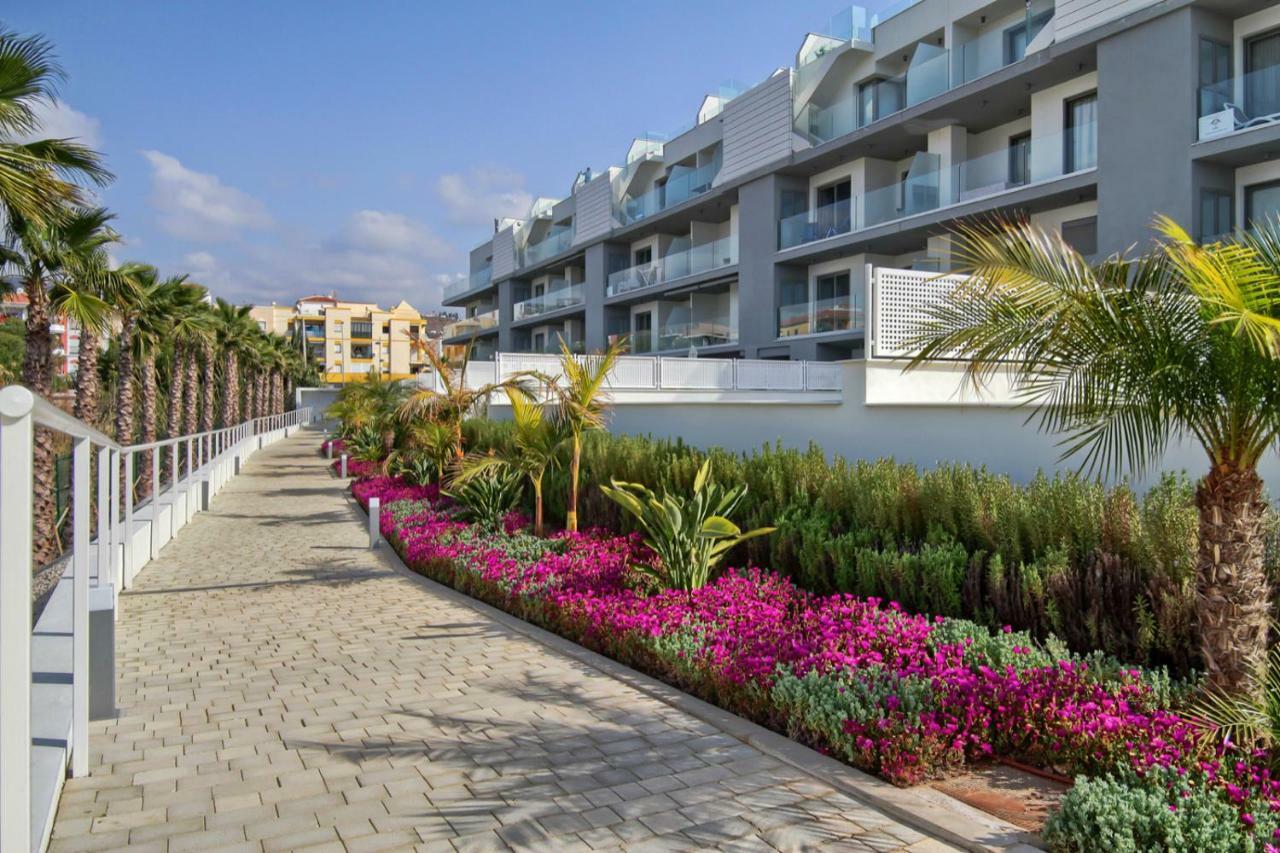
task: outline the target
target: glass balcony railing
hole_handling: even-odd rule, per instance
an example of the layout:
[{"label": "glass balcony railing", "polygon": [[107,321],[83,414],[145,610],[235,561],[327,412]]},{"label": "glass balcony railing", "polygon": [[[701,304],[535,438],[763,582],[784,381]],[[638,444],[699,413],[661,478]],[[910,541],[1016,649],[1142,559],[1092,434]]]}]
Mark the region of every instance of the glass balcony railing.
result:
[{"label": "glass balcony railing", "polygon": [[514,320],[519,321],[583,304],[584,300],[584,292],[581,284],[573,284],[552,289],[545,293],[515,304],[514,309]]},{"label": "glass balcony railing", "polygon": [[474,335],[497,328],[499,321],[499,313],[497,308],[489,311],[465,318],[446,325],[444,329],[444,337],[449,338]]},{"label": "glass balcony railing", "polygon": [[652,216],[666,209],[709,191],[722,163],[718,158],[701,167],[695,168],[678,166],[673,168],[666,183],[638,196],[626,196],[616,205],[615,216],[625,226]]},{"label": "glass balcony railing", "polygon": [[844,295],[819,300],[802,302],[779,306],[777,332],[779,338],[864,329],[864,314],[860,297]]},{"label": "glass balcony railing", "polygon": [[487,286],[492,281],[491,266],[487,265],[470,273],[468,277],[447,286],[444,290],[443,296],[446,301]]},{"label": "glass balcony railing", "polygon": [[536,243],[526,246],[521,253],[521,267],[531,266],[568,250],[572,242],[573,236],[573,227],[569,225],[560,225],[552,228],[544,239]]},{"label": "glass balcony railing", "polygon": [[975,80],[1024,58],[1027,46],[1035,39],[1053,15],[1053,3],[1041,1],[1030,4],[1027,20],[1020,25],[993,30],[965,43],[958,48],[961,58],[959,65],[960,80],[955,81],[957,85]]},{"label": "glass balcony railing", "polygon": [[950,89],[950,51],[939,46],[922,43],[917,46],[906,74],[905,84],[906,106],[910,107],[943,93]]},{"label": "glass balcony railing", "polygon": [[1204,140],[1235,131],[1270,125],[1280,121],[1280,64],[1233,78],[1229,78],[1211,85],[1200,87],[1197,94],[1198,140]]},{"label": "glass balcony railing", "polygon": [[1097,166],[1097,127],[1092,122],[1062,133],[1024,139],[942,169],[940,155],[923,152],[916,154],[904,180],[857,195],[846,202],[821,207],[780,218],[778,238],[780,250],[866,229],[943,207],[986,198],[1030,184],[1050,180]]},{"label": "glass balcony railing", "polygon": [[613,296],[724,267],[737,263],[737,238],[735,234],[724,238],[671,253],[651,263],[631,267],[609,274],[606,294]]}]

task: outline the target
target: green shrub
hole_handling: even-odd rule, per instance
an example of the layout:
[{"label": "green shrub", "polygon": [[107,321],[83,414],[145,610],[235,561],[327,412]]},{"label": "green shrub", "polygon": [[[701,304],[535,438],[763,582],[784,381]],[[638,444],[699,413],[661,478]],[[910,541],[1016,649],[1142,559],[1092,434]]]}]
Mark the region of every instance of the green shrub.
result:
[{"label": "green shrub", "polygon": [[516,506],[520,499],[522,490],[522,480],[519,474],[504,469],[491,469],[483,474],[442,492],[456,502],[460,511],[460,517],[487,531],[501,529],[504,516]]}]

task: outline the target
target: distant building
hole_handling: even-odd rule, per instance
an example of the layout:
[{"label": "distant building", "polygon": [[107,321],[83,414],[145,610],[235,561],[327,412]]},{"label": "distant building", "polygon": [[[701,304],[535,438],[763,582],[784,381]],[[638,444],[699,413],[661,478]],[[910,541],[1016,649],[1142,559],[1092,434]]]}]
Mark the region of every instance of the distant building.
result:
[{"label": "distant building", "polygon": [[[50,333],[53,342],[54,374],[61,376],[71,376],[75,374],[78,361],[80,342],[80,327],[73,319],[56,315],[51,318]],[[4,296],[0,301],[0,317],[13,319],[25,322],[27,316],[28,298],[25,293],[15,292]]]},{"label": "distant building", "polygon": [[424,349],[428,347],[438,350],[443,323],[437,315],[423,315],[404,300],[389,310],[372,303],[344,301],[331,294],[304,296],[291,307],[273,305],[254,306],[249,313],[262,330],[290,337],[296,342],[310,364],[314,364],[326,382],[339,383],[361,379],[370,372],[376,372],[387,378],[409,379],[429,363]]}]

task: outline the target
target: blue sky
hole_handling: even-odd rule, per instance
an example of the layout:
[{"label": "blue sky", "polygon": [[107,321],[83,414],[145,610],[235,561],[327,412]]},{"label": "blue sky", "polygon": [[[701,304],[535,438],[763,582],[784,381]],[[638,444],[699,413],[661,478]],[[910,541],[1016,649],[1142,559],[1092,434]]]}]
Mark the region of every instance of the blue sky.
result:
[{"label": "blue sky", "polygon": [[104,151],[118,180],[102,194],[127,242],[116,254],[157,264],[166,272],[188,272],[219,295],[239,302],[291,302],[303,293],[336,291],[343,297],[391,302],[403,297],[423,310],[438,306],[442,285],[467,269],[467,251],[491,233],[493,216],[522,214],[532,196],[564,197],[577,170],[619,163],[632,137],[643,130],[667,131],[692,120],[701,96],[730,78],[753,84],[792,60],[805,32],[817,28],[842,5],[836,0],[609,3],[560,0],[551,3],[317,2],[82,2],[22,0],[5,4],[0,21],[7,30],[42,33],[52,40],[69,77],[47,122],[50,132],[83,137]]}]

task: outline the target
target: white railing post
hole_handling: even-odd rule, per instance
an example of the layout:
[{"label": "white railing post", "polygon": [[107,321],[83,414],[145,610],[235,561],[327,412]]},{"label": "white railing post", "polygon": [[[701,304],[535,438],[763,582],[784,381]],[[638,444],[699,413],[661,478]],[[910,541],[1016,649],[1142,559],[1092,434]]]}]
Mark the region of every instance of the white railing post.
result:
[{"label": "white railing post", "polygon": [[124,531],[122,587],[132,580],[134,568],[134,492],[133,487],[134,465],[134,453],[131,449],[124,452],[124,464],[125,472],[123,488],[125,509],[124,516]]},{"label": "white railing post", "polygon": [[380,498],[374,496],[369,498],[368,511],[369,548],[373,549],[378,545],[380,537]]},{"label": "white railing post", "polygon": [[186,468],[188,480],[192,479],[194,474],[193,461],[193,451],[194,437],[188,437],[186,444]]},{"label": "white railing post", "polygon": [[31,696],[32,565],[33,417],[34,398],[29,390],[16,384],[0,390],[0,721],[0,843],[0,849],[27,852],[31,846],[30,804]]},{"label": "white railing post", "polygon": [[153,447],[146,451],[151,454],[151,468],[150,472],[151,486],[150,492],[151,510],[151,559],[156,559],[160,548],[159,534],[160,526],[160,476],[159,472],[160,460],[159,447]]},{"label": "white railing post", "polygon": [[330,439],[325,442],[326,456],[328,460],[332,460],[333,456],[333,439]]},{"label": "white railing post", "polygon": [[[86,437],[74,440],[72,483],[73,530],[72,535],[73,559],[72,688],[71,753],[71,776],[76,777],[87,775],[89,768],[88,743],[88,709],[89,647],[88,643],[89,545],[89,520],[90,440]],[[99,450],[98,471],[99,528],[98,533],[98,582],[103,583],[105,562],[103,558],[109,547],[105,522],[107,498],[105,486],[109,471],[108,447]]]},{"label": "white railing post", "polygon": [[348,454],[342,453],[340,459],[340,475],[343,479],[347,478],[348,462]]},{"label": "white railing post", "polygon": [[176,441],[170,445],[171,481],[171,492],[176,493],[177,486],[179,481],[179,473],[178,466],[179,462],[178,443]]},{"label": "white railing post", "polygon": [[115,581],[115,590],[123,589],[125,576],[123,555],[124,537],[124,526],[120,518],[121,506],[120,483],[121,464],[120,451],[114,450],[110,451],[109,497],[111,557],[111,574]]},{"label": "white railing post", "polygon": [[[109,490],[110,456],[109,447],[99,447],[97,462],[98,469],[97,482],[97,510],[98,532],[97,538],[98,548],[96,567],[98,583],[105,584],[110,570],[110,551],[108,533],[109,528],[108,519],[110,508]],[[85,551],[87,560],[88,536],[86,528]],[[78,440],[72,454],[80,452]],[[76,464],[76,458],[73,454],[73,469]],[[88,477],[86,473],[85,477],[87,489]],[[79,511],[73,507],[73,512]]]}]

